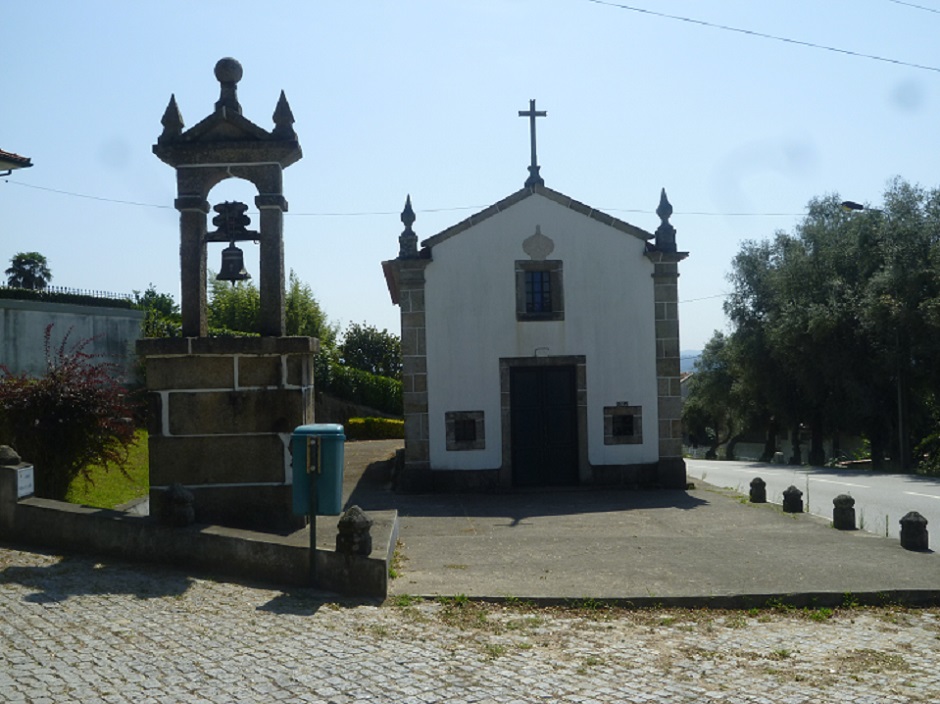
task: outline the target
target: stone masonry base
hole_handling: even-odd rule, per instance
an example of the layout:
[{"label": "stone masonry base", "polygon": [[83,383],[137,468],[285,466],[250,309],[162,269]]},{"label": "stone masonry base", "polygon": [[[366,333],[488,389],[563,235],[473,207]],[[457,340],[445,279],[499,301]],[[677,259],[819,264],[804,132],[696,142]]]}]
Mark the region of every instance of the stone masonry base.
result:
[{"label": "stone masonry base", "polygon": [[289,437],[295,427],[314,422],[313,358],[318,340],[306,337],[264,337],[260,338],[193,338],[149,339],[138,341],[138,353],[145,358],[150,412],[150,437],[149,442],[151,515],[161,516],[167,487],[176,483],[184,485],[193,495],[196,522],[263,530],[288,530],[302,526],[304,518],[292,516]]}]

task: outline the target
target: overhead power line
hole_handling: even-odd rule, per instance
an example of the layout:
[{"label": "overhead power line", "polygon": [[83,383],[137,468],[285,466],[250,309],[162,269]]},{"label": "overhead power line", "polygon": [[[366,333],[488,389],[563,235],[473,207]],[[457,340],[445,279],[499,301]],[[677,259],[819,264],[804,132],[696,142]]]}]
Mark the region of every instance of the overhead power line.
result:
[{"label": "overhead power line", "polygon": [[[70,191],[4,179],[4,183],[66,196],[108,203],[160,209],[174,209],[172,205],[148,203],[118,199]],[[680,216],[762,217],[802,217],[806,213],[768,212],[718,212],[696,211],[675,211],[675,215]],[[323,217],[391,216],[400,216],[400,210],[382,211],[314,212],[287,212],[288,216]],[[469,210],[478,211],[485,209],[486,205],[461,206],[415,209],[419,213],[429,213],[463,211]],[[652,214],[656,211],[645,209],[599,208],[602,212],[617,213],[625,213]]]},{"label": "overhead power line", "polygon": [[105,202],[142,207],[158,208],[163,209],[170,209],[174,206],[166,205],[161,205],[123,200],[84,194],[25,183],[4,179],[5,183],[68,196],[81,198],[98,201]]},{"label": "overhead power line", "polygon": [[729,293],[722,293],[718,294],[692,299],[688,299],[679,301],[677,302],[681,304],[696,302],[718,298],[726,298],[733,294]]},{"label": "overhead power line", "polygon": [[937,14],[940,14],[940,10],[912,3],[901,1],[903,0],[887,0],[892,3],[909,7]]},{"label": "overhead power line", "polygon": [[604,0],[586,0],[591,3],[663,18],[761,38],[862,58],[913,68],[940,73],[940,67],[919,64],[877,55],[864,53],[821,44],[784,37],[692,18],[664,13]]}]

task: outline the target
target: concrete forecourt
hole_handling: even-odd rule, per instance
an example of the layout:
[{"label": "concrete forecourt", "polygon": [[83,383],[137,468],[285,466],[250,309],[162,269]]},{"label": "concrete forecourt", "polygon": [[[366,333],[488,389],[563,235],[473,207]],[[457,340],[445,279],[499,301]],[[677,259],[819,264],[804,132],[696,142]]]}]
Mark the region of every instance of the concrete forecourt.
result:
[{"label": "concrete forecourt", "polygon": [[[940,571],[937,555],[903,550],[896,542],[858,532],[843,533],[810,516],[785,516],[775,506],[748,506],[729,493],[705,487],[669,494],[576,491],[483,497],[406,496],[391,494],[376,461],[393,449],[385,444],[349,443],[346,497],[368,510],[399,502],[401,545],[387,602],[352,601],[307,589],[284,590],[271,585],[222,581],[206,575],[71,555],[63,557],[7,544],[0,547],[0,700],[12,702],[405,702],[931,702],[940,699],[940,608],[854,605],[858,602],[910,598],[928,602]],[[632,600],[643,608],[610,607],[602,599]],[[683,605],[738,605],[732,610],[678,607]]]}]

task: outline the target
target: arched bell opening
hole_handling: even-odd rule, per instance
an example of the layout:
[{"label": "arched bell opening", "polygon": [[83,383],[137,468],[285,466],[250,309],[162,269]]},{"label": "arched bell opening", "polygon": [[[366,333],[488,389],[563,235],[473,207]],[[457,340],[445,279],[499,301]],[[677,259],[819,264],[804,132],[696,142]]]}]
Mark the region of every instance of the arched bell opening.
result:
[{"label": "arched bell opening", "polygon": [[241,178],[229,178],[218,183],[208,195],[211,210],[207,216],[209,223],[206,239],[208,250],[207,285],[211,293],[213,281],[227,282],[233,286],[241,282],[250,282],[257,287],[260,268],[260,246],[261,232],[257,229],[261,214],[253,204],[258,189],[251,183]]}]

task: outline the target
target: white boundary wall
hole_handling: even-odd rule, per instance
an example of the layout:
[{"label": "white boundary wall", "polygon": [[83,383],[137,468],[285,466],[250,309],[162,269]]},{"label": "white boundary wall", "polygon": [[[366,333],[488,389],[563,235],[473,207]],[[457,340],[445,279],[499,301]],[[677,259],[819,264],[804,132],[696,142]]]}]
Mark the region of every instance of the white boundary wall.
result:
[{"label": "white boundary wall", "polygon": [[41,375],[46,369],[44,335],[47,325],[53,324],[51,343],[54,352],[65,335],[69,334],[67,349],[86,339],[93,338],[93,342],[85,347],[85,352],[101,356],[101,361],[117,363],[124,372],[125,379],[134,380],[136,363],[135,342],[141,335],[141,325],[145,315],[143,311],[135,310],[29,300],[0,299],[0,363],[15,373],[25,372],[30,375]]}]

